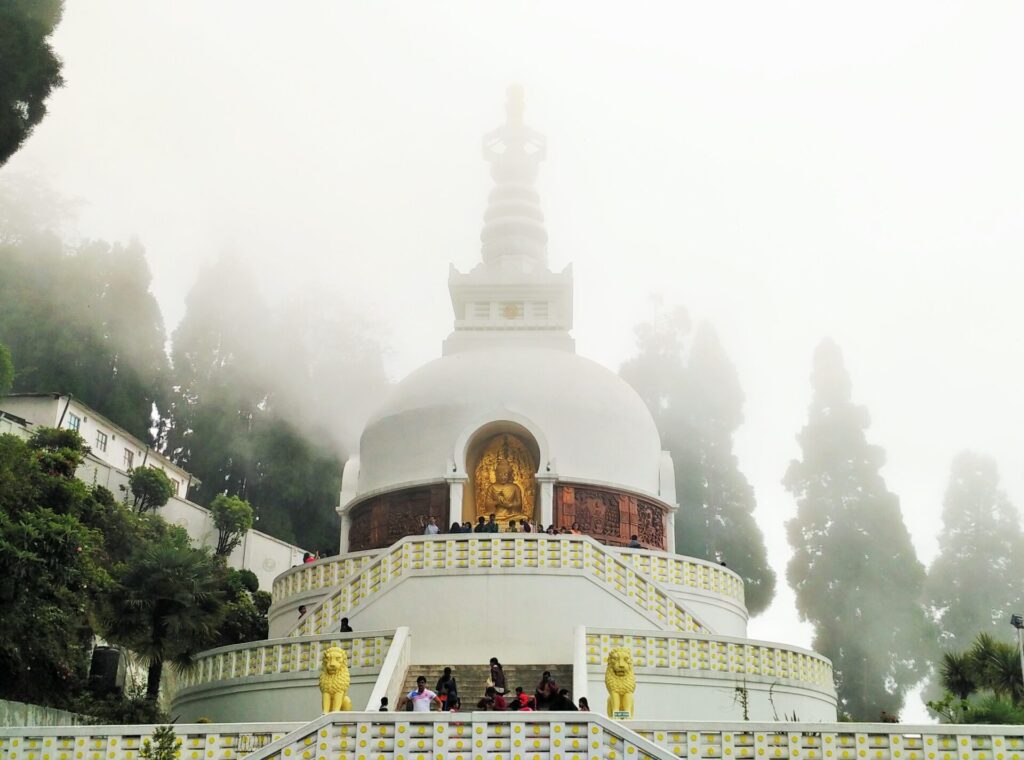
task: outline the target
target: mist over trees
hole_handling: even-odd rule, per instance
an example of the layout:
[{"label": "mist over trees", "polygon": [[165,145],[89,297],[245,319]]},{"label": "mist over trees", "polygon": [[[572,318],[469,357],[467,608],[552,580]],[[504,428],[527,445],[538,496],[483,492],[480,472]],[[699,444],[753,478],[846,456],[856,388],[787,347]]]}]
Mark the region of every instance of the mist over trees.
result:
[{"label": "mist over trees", "polygon": [[791,463],[783,481],[797,501],[797,516],[786,524],[793,553],[787,571],[801,618],[814,624],[813,648],[833,661],[840,709],[859,721],[877,720],[882,711],[898,715],[906,694],[927,672],[933,634],[921,604],[925,576],[902,518],[898,497],[889,491],[880,473],[885,457],[883,449],[867,442],[868,410],[852,402],[851,383],[838,346],[826,340],[815,350],[811,378],[812,396],[807,423],[798,437],[803,457]]},{"label": "mist over trees", "polygon": [[1024,551],[1018,511],[1001,489],[998,468],[993,458],[966,451],[958,454],[952,463],[949,482],[944,501],[938,555],[930,568],[926,585],[927,604],[940,630],[940,641],[944,648],[964,648],[980,632],[1009,640],[1012,630],[1008,623],[1010,614],[1024,610],[1024,590],[1020,581],[1024,565]]},{"label": "mist over trees", "polygon": [[0,167],[7,162],[46,114],[46,100],[52,90],[63,85],[61,62],[52,49],[48,39],[61,18],[63,11],[63,0],[5,0],[0,6],[0,106]]},{"label": "mist over trees", "polygon": [[172,360],[174,393],[165,450],[172,459],[203,481],[193,494],[199,503],[207,504],[220,493],[248,500],[256,513],[257,528],[309,548],[332,550],[337,546],[338,532],[335,508],[340,490],[343,462],[368,409],[387,387],[378,345],[356,338],[353,329],[332,320],[327,305],[317,320],[302,318],[305,312],[297,307],[274,310],[261,297],[252,276],[239,258],[226,257],[204,270],[186,299],[186,314],[173,336]]},{"label": "mist over trees", "polygon": [[0,342],[7,345],[14,365],[13,392],[63,392],[73,394],[145,442],[156,442],[150,431],[156,423],[153,415],[167,409],[169,365],[164,346],[166,337],[159,308],[150,290],[151,276],[142,246],[137,241],[125,245],[94,241],[68,246],[47,230],[20,231],[7,227],[0,239]]},{"label": "mist over trees", "polygon": [[65,243],[60,232],[70,205],[37,183],[7,178],[0,186],[0,347],[0,388],[8,381],[13,392],[68,392],[165,454],[199,478],[189,497],[206,506],[220,493],[245,499],[253,505],[258,529],[309,548],[330,550],[338,544],[338,522],[335,513],[343,463],[354,446],[366,416],[387,389],[381,348],[370,329],[323,295],[272,307],[262,300],[251,271],[241,259],[226,259],[204,270],[187,298],[187,313],[174,334],[170,358],[161,313],[150,288],[151,278],[142,244]]},{"label": "mist over trees", "polygon": [[676,309],[636,328],[637,354],[621,366],[620,374],[638,391],[653,415],[665,448],[671,452],[675,467],[676,489],[680,508],[676,515],[676,552],[711,559],[719,557],[744,578],[746,604],[751,614],[757,615],[768,607],[774,594],[776,575],[769,565],[763,535],[752,516],[757,500],[733,453],[733,435],[742,423],[744,398],[735,368],[726,354],[713,328],[705,322],[696,328],[688,352],[684,349],[691,325],[684,310]]}]

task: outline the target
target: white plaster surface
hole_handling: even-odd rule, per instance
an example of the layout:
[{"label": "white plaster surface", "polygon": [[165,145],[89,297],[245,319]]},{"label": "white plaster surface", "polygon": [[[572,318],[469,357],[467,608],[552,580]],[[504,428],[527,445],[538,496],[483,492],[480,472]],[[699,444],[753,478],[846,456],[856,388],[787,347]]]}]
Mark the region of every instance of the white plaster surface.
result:
[{"label": "white plaster surface", "polygon": [[[321,712],[320,693],[318,684],[319,672],[313,671],[234,679],[184,690],[175,697],[172,713],[182,721],[187,722],[207,718],[215,722],[306,721],[316,718]],[[351,670],[351,688],[349,695],[355,708],[360,709],[365,706],[376,682],[379,669],[357,668]]]},{"label": "white plaster surface", "polygon": [[577,625],[657,630],[657,626],[626,602],[581,576],[553,576],[549,573],[510,574],[496,573],[459,576],[415,576],[398,583],[351,617],[350,624],[357,630],[372,630],[401,625],[410,627],[413,663],[483,664],[493,656],[504,662],[527,664],[572,664],[574,657],[574,630]]},{"label": "white plaster surface", "polygon": [[528,428],[541,431],[547,445],[541,445],[541,471],[552,461],[560,479],[610,484],[658,496],[662,458],[660,439],[651,416],[640,396],[623,380],[605,367],[566,351],[524,347],[470,351],[447,356],[424,365],[399,383],[365,428],[360,445],[359,494],[444,477],[450,459],[462,470],[466,465],[453,449],[468,427],[506,419],[530,421]]},{"label": "white plaster surface", "polygon": [[[783,720],[795,713],[799,721],[807,722],[836,721],[835,696],[815,689],[789,684],[783,680],[749,676],[742,680],[730,679],[695,674],[691,671],[680,671],[670,674],[659,668],[657,674],[637,667],[634,717],[639,720],[744,721],[743,709],[737,688],[746,688],[748,701],[748,719],[752,721],[768,721]],[[593,711],[604,713],[608,694],[602,672],[588,674],[586,696]]]}]

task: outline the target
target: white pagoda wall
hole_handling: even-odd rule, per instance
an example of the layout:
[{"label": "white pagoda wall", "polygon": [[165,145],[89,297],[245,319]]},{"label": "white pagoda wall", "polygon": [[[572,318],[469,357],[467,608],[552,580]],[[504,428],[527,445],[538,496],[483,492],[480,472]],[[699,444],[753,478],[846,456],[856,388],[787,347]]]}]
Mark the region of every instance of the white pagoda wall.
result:
[{"label": "white pagoda wall", "polygon": [[655,630],[654,624],[634,608],[582,577],[560,576],[539,573],[527,575],[485,575],[412,577],[397,585],[351,618],[350,623],[357,631],[392,628],[401,623],[411,628],[413,662],[427,664],[481,664],[496,656],[501,662],[529,664],[566,664],[574,662],[574,628],[579,625]]},{"label": "white pagoda wall", "polygon": [[[635,718],[639,720],[723,721],[744,721],[745,717],[737,688],[741,684],[747,690],[748,719],[752,721],[776,721],[794,715],[802,722],[836,721],[836,701],[834,696],[802,687],[783,684],[773,680],[748,677],[741,683],[734,678],[655,673],[636,668]],[[588,673],[586,696],[593,710],[604,712],[608,694],[602,673]]]},{"label": "white pagoda wall", "polygon": [[[673,582],[661,579],[672,575],[662,572],[655,575],[667,593],[695,615],[714,632],[721,635],[742,637],[746,635],[747,613],[742,601],[742,589],[738,593],[715,582],[734,574],[710,562],[666,553],[608,547],[639,570],[646,571],[637,561],[645,556],[657,561],[672,563],[685,567],[708,566],[700,577],[690,580],[690,585]],[[274,600],[269,612],[270,637],[287,636],[299,621],[298,607],[303,604],[310,612],[340,585],[362,571],[383,550],[370,550],[321,559],[316,562],[292,568],[275,579],[273,591]],[[508,572],[499,568],[491,568],[489,576]],[[448,570],[449,574],[458,577],[464,575],[464,570]],[[403,621],[389,621],[384,627],[393,627]],[[543,574],[545,570],[537,566],[536,572]],[[446,540],[446,535],[433,540]],[[561,577],[551,573],[553,580]]]}]

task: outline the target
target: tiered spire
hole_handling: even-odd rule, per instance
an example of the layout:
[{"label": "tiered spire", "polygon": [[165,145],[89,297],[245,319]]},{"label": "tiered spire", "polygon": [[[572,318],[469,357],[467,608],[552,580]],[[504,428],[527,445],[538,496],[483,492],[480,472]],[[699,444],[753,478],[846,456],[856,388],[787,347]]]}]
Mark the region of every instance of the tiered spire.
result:
[{"label": "tiered spire", "polygon": [[449,286],[454,314],[454,330],[445,341],[443,350],[446,355],[471,350],[489,350],[503,346],[511,346],[574,351],[574,343],[571,337],[573,288],[571,266],[558,273],[550,271],[547,262],[547,233],[535,185],[540,163],[546,155],[546,139],[523,124],[524,99],[522,87],[512,86],[507,89],[505,124],[483,137],[483,156],[488,161],[495,185],[489,196],[482,232],[482,262],[465,274],[450,268]]},{"label": "tiered spire", "polygon": [[547,234],[535,184],[540,163],[546,156],[546,138],[523,124],[524,94],[522,86],[514,85],[508,88],[506,96],[506,121],[504,125],[485,135],[483,139],[483,156],[490,164],[495,186],[490,194],[481,235],[483,260],[489,266],[497,266],[504,270],[528,272],[547,267]]}]

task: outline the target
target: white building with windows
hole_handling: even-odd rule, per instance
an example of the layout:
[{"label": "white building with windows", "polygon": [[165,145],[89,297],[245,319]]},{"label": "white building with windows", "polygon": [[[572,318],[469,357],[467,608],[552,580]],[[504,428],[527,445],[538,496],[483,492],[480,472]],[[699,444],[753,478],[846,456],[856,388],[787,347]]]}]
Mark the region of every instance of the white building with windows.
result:
[{"label": "white building with windows", "polygon": [[0,411],[23,420],[33,426],[44,426],[74,430],[80,434],[96,459],[111,467],[127,471],[137,467],[150,467],[161,470],[167,475],[174,487],[176,496],[185,499],[193,479],[189,473],[113,422],[70,395],[57,393],[17,393],[0,398]]},{"label": "white building with windows", "polygon": [[[202,545],[215,547],[218,534],[209,510],[188,500],[188,488],[198,482],[192,475],[113,422],[72,396],[58,393],[21,393],[0,397],[0,433],[10,433],[27,439],[36,427],[54,427],[76,430],[91,449],[76,475],[85,482],[106,487],[119,499],[129,498],[129,471],[142,466],[163,470],[174,486],[175,494],[159,512],[165,520],[186,529],[193,540]],[[302,561],[304,551],[300,548],[256,530],[250,530],[229,558],[229,566],[254,571],[263,590],[269,590],[277,575]]]}]

